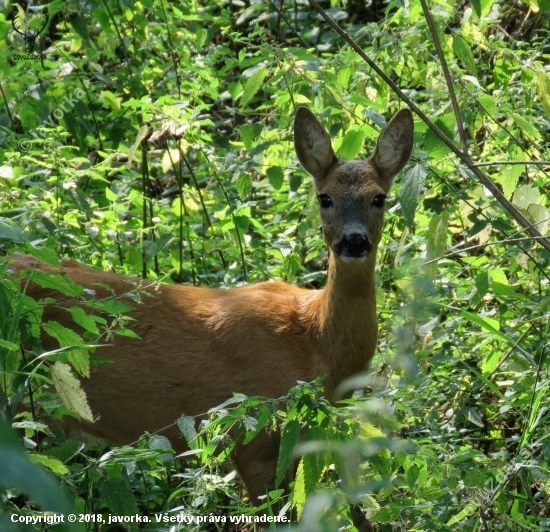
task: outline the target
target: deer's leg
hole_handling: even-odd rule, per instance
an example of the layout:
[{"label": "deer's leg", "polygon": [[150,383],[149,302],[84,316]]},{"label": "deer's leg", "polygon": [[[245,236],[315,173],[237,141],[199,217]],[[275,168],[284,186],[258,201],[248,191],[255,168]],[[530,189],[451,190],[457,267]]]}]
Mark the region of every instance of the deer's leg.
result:
[{"label": "deer's leg", "polygon": [[[253,504],[258,505],[262,502],[258,498],[275,488],[276,470],[278,458],[280,439],[279,435],[275,433],[270,434],[262,433],[256,436],[248,445],[238,444],[235,454],[234,460],[238,471],[246,486],[250,499]],[[284,483],[281,487],[287,489],[289,484]]]}]

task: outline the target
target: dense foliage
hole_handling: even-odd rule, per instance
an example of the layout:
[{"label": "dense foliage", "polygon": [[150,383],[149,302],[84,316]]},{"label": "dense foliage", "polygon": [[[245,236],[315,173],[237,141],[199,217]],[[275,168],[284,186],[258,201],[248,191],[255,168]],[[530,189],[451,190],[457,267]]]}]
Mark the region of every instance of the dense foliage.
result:
[{"label": "dense foliage", "polygon": [[[181,530],[245,530],[252,525],[230,523],[229,515],[253,514],[236,478],[221,467],[239,435],[247,440],[260,430],[282,430],[278,476],[285,475],[302,428],[307,424],[296,481],[290,497],[276,490],[263,505],[267,513],[293,508],[303,530],[355,530],[352,504],[357,502],[377,530],[550,530],[550,433],[549,416],[550,252],[521,227],[472,172],[422,120],[416,118],[414,157],[392,189],[378,263],[379,347],[372,371],[349,385],[363,390],[338,409],[324,402],[320,383],[302,384],[277,401],[238,397],[210,413],[211,420],[197,436],[192,418],[177,421],[192,451],[177,459],[163,435],[147,435],[131,447],[105,449],[102,444],[86,446],[50,429],[29,411],[16,414],[18,403],[41,402],[54,417],[69,413],[66,404],[85,417],[86,405],[74,400],[75,376],[86,376],[94,348],[114,334],[132,335],[126,307],[115,299],[102,303],[109,319],[93,318],[79,307],[72,316],[86,331],[83,338],[53,322],[41,324],[42,304],[33,304],[7,263],[0,266],[0,398],[6,420],[23,434],[24,452],[6,426],[0,425],[1,530],[43,530],[42,525],[17,525],[7,515],[38,515],[39,508],[63,511],[67,504],[42,469],[53,471],[78,513],[150,516],[151,524],[84,523],[85,530],[169,530],[172,525],[155,523],[154,515],[176,510],[188,516],[218,516],[218,523],[181,524]],[[103,269],[161,280],[224,288],[275,278],[314,288],[324,285],[326,259],[313,187],[294,156],[291,129],[295,107],[305,104],[321,117],[341,158],[366,157],[387,120],[404,104],[380,77],[302,0],[167,2],[163,0],[56,0],[30,9],[8,1],[0,20],[0,252],[25,251],[53,265],[66,256]],[[548,235],[550,150],[550,1],[474,0],[469,4],[435,0],[429,5],[464,125],[464,137],[473,161],[543,236]],[[420,0],[394,0],[384,5],[346,0],[322,6],[458,148],[460,132],[437,51]],[[38,28],[50,15],[29,59],[26,44],[14,28]],[[60,350],[45,355],[39,344],[40,331],[59,340]],[[60,278],[53,286],[70,291]]]}]

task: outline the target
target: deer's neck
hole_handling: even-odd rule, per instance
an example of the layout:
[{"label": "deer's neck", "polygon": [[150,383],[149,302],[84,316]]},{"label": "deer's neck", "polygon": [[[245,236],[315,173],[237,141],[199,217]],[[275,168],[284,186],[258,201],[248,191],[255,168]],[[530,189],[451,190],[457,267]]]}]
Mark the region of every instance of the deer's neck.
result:
[{"label": "deer's neck", "polygon": [[347,264],[340,261],[332,253],[329,260],[328,277],[325,289],[318,292],[315,298],[311,301],[308,309],[317,347],[329,369],[329,376],[324,386],[329,396],[340,381],[367,368],[376,348],[378,330],[376,308],[375,270],[376,250],[372,250],[366,260],[359,264]]}]

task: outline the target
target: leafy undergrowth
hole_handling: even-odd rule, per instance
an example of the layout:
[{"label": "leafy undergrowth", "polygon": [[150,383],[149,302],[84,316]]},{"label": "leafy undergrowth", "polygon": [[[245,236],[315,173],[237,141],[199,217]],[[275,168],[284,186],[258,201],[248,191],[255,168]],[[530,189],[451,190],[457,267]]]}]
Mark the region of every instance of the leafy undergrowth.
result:
[{"label": "leafy undergrowth", "polygon": [[[425,123],[416,118],[414,156],[397,181],[389,199],[377,270],[380,338],[371,373],[349,384],[355,397],[335,408],[322,400],[322,383],[302,384],[278,401],[239,397],[212,412],[198,435],[188,417],[177,421],[190,453],[177,459],[164,435],[146,435],[132,447],[107,447],[102,443],[82,444],[45,425],[30,409],[39,405],[52,416],[89,415],[76,382],[95,361],[93,346],[116,334],[133,334],[123,303],[112,297],[99,321],[78,310],[72,316],[85,333],[80,336],[54,323],[41,323],[42,307],[24,294],[25,285],[3,264],[0,288],[0,390],[5,419],[23,436],[23,448],[5,426],[0,431],[1,526],[3,530],[44,530],[43,525],[13,523],[8,515],[37,516],[39,507],[66,511],[55,485],[43,484],[45,467],[56,476],[78,512],[90,516],[80,530],[252,530],[253,524],[231,522],[231,516],[254,515],[239,481],[226,464],[237,437],[248,439],[260,431],[283,431],[278,475],[285,475],[302,431],[296,479],[290,496],[277,489],[264,504],[266,512],[293,511],[302,530],[354,530],[352,506],[358,503],[377,531],[550,530],[548,340],[550,336],[549,253],[528,235]],[[196,3],[143,0],[134,2],[55,0],[46,5],[50,19],[35,45],[44,58],[19,60],[25,46],[10,21],[39,18],[10,3],[0,17],[0,127],[0,245],[3,252],[24,251],[52,264],[62,255],[107,270],[171,282],[226,288],[273,278],[312,288],[324,286],[326,262],[313,187],[294,157],[291,129],[295,107],[303,104],[314,110],[330,133],[338,156],[349,159],[371,153],[380,130],[402,104],[387,86],[305,2]],[[545,236],[549,225],[550,96],[549,2],[475,1],[470,5],[439,0],[430,6],[453,83],[471,157],[506,197]],[[420,0],[364,8],[351,1],[323,7],[457,146],[459,129]],[[155,523],[155,514],[213,517],[212,522]],[[107,523],[106,515],[151,517],[151,523]],[[45,356],[38,338],[45,334],[57,340],[60,349]],[[76,290],[50,278],[57,289]],[[29,410],[15,413],[23,402]]]}]

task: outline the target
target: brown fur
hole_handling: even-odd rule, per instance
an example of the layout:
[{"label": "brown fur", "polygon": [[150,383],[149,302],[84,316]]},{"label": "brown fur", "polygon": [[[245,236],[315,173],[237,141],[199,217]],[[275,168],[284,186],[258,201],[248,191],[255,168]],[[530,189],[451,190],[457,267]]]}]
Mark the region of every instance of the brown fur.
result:
[{"label": "brown fur", "polygon": [[[322,290],[305,290],[280,282],[266,282],[230,290],[222,290],[176,285],[151,285],[146,289],[156,297],[143,297],[143,304],[134,304],[132,328],[142,340],[116,336],[113,346],[97,349],[96,355],[112,360],[113,364],[93,365],[91,378],[82,381],[92,412],[100,418],[93,424],[86,423],[83,430],[123,445],[135,441],[145,430],[153,432],[171,424],[181,415],[198,415],[223,402],[235,392],[274,398],[284,395],[299,380],[306,382],[326,374],[325,387],[327,397],[332,399],[336,386],[346,378],[367,368],[374,354],[377,341],[377,326],[374,271],[377,246],[381,237],[384,209],[372,206],[375,196],[389,192],[392,179],[408,160],[412,149],[413,121],[409,110],[401,110],[382,134],[372,157],[365,161],[339,161],[332,150],[328,136],[316,118],[306,108],[299,108],[295,124],[296,152],[304,168],[312,174],[317,191],[332,197],[333,207],[322,210],[324,238],[331,250],[326,288]],[[261,434],[249,444],[239,448],[234,459],[253,501],[273,486],[279,445],[277,437]],[[93,284],[99,282],[108,284],[120,295],[133,289],[122,275],[99,271],[68,260],[63,267],[68,277],[82,286],[95,289],[101,298],[108,293]],[[28,292],[33,298],[56,297],[57,304],[47,308],[46,318],[76,328],[65,308],[75,300],[30,283]],[[360,256],[344,257],[339,253],[338,243],[353,233],[365,235],[371,247]],[[46,272],[56,270],[26,255],[15,255],[14,269],[35,268]],[[178,452],[186,449],[177,429],[173,428],[166,433]]]}]

